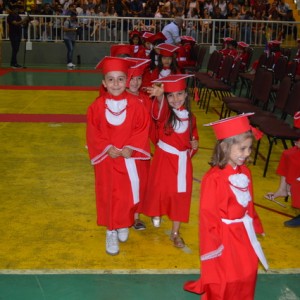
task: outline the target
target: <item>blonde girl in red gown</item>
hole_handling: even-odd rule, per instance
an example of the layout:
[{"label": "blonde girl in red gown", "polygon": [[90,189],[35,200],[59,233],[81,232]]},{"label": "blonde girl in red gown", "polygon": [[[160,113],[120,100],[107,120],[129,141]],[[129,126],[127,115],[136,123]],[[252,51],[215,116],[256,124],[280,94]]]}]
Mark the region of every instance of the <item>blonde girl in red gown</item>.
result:
[{"label": "blonde girl in red gown", "polygon": [[201,277],[196,281],[187,282],[184,287],[188,291],[201,294],[201,300],[253,300],[254,298],[259,259],[267,270],[268,265],[259,242],[256,237],[256,233],[263,234],[263,227],[255,210],[253,200],[253,192],[251,172],[245,164],[251,153],[253,135],[247,115],[239,115],[208,124],[213,126],[217,139],[211,162],[211,168],[204,176],[201,183],[199,222],[200,257],[201,261]]}]

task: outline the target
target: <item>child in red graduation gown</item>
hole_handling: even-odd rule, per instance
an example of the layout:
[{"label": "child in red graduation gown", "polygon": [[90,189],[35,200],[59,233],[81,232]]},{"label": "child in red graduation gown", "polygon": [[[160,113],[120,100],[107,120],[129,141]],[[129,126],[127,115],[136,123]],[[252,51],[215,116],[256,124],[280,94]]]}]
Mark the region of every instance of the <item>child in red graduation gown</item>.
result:
[{"label": "child in red graduation gown", "polygon": [[150,53],[153,48],[153,45],[151,41],[151,37],[155,36],[154,35],[153,33],[149,32],[148,33],[147,31],[143,33],[141,37],[142,39],[143,44],[145,51],[145,55],[146,57],[144,58],[150,59]]},{"label": "child in red graduation gown", "polygon": [[222,50],[221,48],[219,51],[223,56],[229,55],[228,54],[230,50],[228,46],[229,42],[233,41],[233,38],[229,37],[227,37],[223,38]]},{"label": "child in red graduation gown", "polygon": [[171,44],[161,43],[155,47],[155,50],[159,52],[158,59],[158,64],[152,71],[145,74],[146,76],[144,77],[143,86],[149,87],[152,85],[151,82],[157,79],[173,74],[178,74],[181,72],[180,71],[177,64],[176,57],[176,51],[180,48],[177,46],[175,46]]},{"label": "child in red graduation gown", "polygon": [[[272,200],[276,199],[278,197],[286,197],[291,195],[292,201],[291,205],[295,208],[300,209],[300,138],[292,148],[283,151],[277,169],[276,173],[280,176],[280,184],[276,192],[270,192],[265,195],[266,198]],[[294,218],[283,223],[287,227],[300,227],[300,214]],[[300,112],[297,112],[294,117],[294,127],[300,129]]]},{"label": "child in red graduation gown", "polygon": [[181,36],[181,45],[179,45],[179,49],[177,51],[177,58],[176,56],[178,66],[182,73],[185,67],[195,66],[196,62],[195,60],[192,60],[191,55],[191,51],[196,42],[194,38],[190,36]]},{"label": "child in red graduation gown", "polygon": [[256,233],[263,234],[263,228],[254,208],[251,172],[245,164],[251,152],[253,135],[247,116],[251,114],[244,114],[224,119],[207,125],[213,126],[217,139],[211,162],[211,169],[204,175],[201,186],[199,220],[200,226],[199,233],[200,243],[201,277],[196,281],[187,282],[184,287],[188,291],[201,294],[201,300],[254,300],[258,263],[259,259],[267,270],[268,266],[260,245],[256,238]]},{"label": "child in red graduation gown", "polygon": [[247,52],[247,48],[250,46],[244,42],[243,43],[242,41],[237,43],[237,55],[234,59],[234,65],[236,61],[241,61],[240,67],[240,71],[243,72],[245,72],[248,64],[249,58],[249,53]]},{"label": "child in red graduation gown", "polygon": [[105,57],[96,68],[101,70],[104,76],[103,83],[106,91],[89,106],[87,116],[87,143],[89,155],[95,172],[95,183],[97,218],[98,226],[106,226],[106,252],[111,255],[117,255],[119,251],[119,241],[124,242],[128,239],[129,228],[134,222],[134,217],[139,201],[139,176],[136,165],[136,160],[145,160],[150,159],[149,130],[149,114],[142,103],[131,93],[126,92],[127,70],[135,63],[123,58],[111,57]]},{"label": "child in red graduation gown", "polygon": [[[145,71],[149,67],[150,61],[149,59],[144,59],[126,58],[130,60],[136,61],[136,65],[131,67],[128,71],[127,90],[130,93],[137,96],[138,99],[145,107],[150,116],[152,106],[152,102],[150,98],[148,93],[147,93],[141,89],[143,75]],[[146,193],[146,189],[149,171],[150,165],[150,160],[140,160],[136,162],[136,163],[140,181],[140,199],[139,206],[143,200],[144,201]],[[138,211],[136,212],[134,218],[135,220],[133,226],[136,230],[142,230],[146,229],[146,224],[140,219]],[[150,129],[149,136],[151,140],[151,132],[155,133],[154,132],[154,127],[150,125]]]},{"label": "child in red graduation gown", "polygon": [[133,48],[133,57],[140,58],[146,58],[146,54],[145,49],[142,42],[141,32],[137,31],[138,30],[134,30],[129,33],[129,41]]},{"label": "child in red graduation gown", "polygon": [[[172,231],[170,237],[175,247],[181,248],[186,245],[179,233],[181,222],[188,222],[189,218],[192,188],[192,167],[191,158],[198,149],[198,135],[195,118],[190,111],[187,95],[185,78],[192,75],[180,74],[168,76],[154,81],[163,86],[154,101],[152,114],[155,121],[158,139],[155,148],[154,157],[151,164],[148,183],[146,198],[141,204],[141,213],[145,214],[152,217],[153,224],[156,228],[160,226],[160,216],[167,215],[172,221]],[[151,97],[153,94],[149,88]]]},{"label": "child in red graduation gown", "polygon": [[177,64],[176,56],[176,52],[179,48],[180,47],[169,44],[164,43],[157,45],[156,48],[159,52],[158,63],[157,67],[152,71],[151,77],[151,81],[173,74],[178,74],[181,72],[180,71]]}]

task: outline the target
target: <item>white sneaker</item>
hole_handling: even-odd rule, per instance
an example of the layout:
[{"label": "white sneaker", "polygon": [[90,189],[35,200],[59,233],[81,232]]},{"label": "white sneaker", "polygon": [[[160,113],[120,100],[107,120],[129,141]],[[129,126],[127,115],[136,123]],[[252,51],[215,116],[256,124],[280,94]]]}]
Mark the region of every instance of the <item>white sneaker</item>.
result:
[{"label": "white sneaker", "polygon": [[67,67],[70,68],[74,68],[77,66],[71,62],[67,64]]},{"label": "white sneaker", "polygon": [[154,227],[160,227],[161,219],[160,217],[152,217],[152,222]]},{"label": "white sneaker", "polygon": [[117,229],[117,235],[120,242],[126,242],[128,238],[129,234],[129,229],[127,228],[119,228],[121,229]]},{"label": "white sneaker", "polygon": [[115,255],[119,254],[119,244],[117,231],[115,230],[109,231],[111,230],[107,230],[106,233],[106,252],[111,255]]}]

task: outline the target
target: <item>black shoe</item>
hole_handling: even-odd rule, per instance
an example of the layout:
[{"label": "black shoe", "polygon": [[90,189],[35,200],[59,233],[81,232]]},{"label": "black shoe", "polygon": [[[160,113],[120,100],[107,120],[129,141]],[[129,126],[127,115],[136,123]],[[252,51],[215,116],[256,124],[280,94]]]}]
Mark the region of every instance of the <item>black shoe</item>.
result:
[{"label": "black shoe", "polygon": [[15,69],[23,68],[24,67],[18,64],[11,65],[11,67]]},{"label": "black shoe", "polygon": [[300,227],[300,215],[299,215],[295,217],[290,220],[286,221],[285,223],[284,221],[284,226],[287,227]]},{"label": "black shoe", "polygon": [[146,228],[146,226],[144,222],[139,219],[136,219],[133,226],[135,230],[145,230]]}]

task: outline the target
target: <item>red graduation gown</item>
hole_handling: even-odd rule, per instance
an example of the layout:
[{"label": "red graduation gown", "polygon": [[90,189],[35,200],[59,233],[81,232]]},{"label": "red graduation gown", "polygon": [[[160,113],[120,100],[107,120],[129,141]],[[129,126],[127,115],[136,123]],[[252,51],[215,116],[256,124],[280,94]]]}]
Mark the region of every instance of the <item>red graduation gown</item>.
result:
[{"label": "red graduation gown", "polygon": [[[138,173],[139,173],[140,183],[140,199],[139,206],[145,200],[147,183],[148,182],[148,178],[150,166],[150,160],[139,160],[136,162]],[[152,106],[152,102],[149,96],[149,95],[142,91],[139,91],[139,93],[137,96],[140,102],[143,104],[150,116]],[[150,125],[149,134],[150,140],[152,140],[151,135],[154,129],[151,118],[150,119]],[[138,207],[137,210],[139,210]]]},{"label": "red graduation gown", "polygon": [[252,183],[250,171],[246,166],[239,167],[235,170],[229,164],[222,170],[217,167],[211,168],[205,175],[201,184],[200,209],[199,217],[200,221],[200,230],[201,278],[196,281],[191,281],[186,283],[184,288],[189,291],[200,294],[205,293],[201,296],[201,300],[229,300],[253,300],[254,296],[258,265],[258,259],[251,244],[243,223],[225,224],[221,219],[226,219],[233,220],[242,218],[247,211],[249,216],[253,218],[253,224],[256,233],[262,233],[263,229],[259,219],[254,208],[253,201],[248,202],[246,207],[239,204],[229,184],[229,176],[235,174],[242,173],[246,175],[250,181],[248,188],[252,199],[253,199]]},{"label": "red graduation gown", "polygon": [[296,146],[295,146],[289,149],[285,150],[284,150],[281,156],[279,164],[276,171],[278,175],[286,177],[286,182],[291,185],[291,190],[292,206],[296,208],[300,208],[300,181],[296,179],[300,178],[300,149]]},{"label": "red graduation gown", "polygon": [[[178,192],[177,180],[179,157],[178,155],[169,153],[163,150],[156,144],[154,157],[151,164],[145,201],[141,203],[141,213],[150,216],[159,216],[166,215],[173,221],[188,222],[189,218],[190,207],[192,188],[192,169],[191,156],[195,153],[191,151],[189,127],[182,133],[171,132],[170,134],[165,134],[164,126],[169,112],[166,100],[163,100],[164,104],[158,117],[158,107],[156,101],[154,103],[153,114],[157,120],[156,127],[158,139],[180,151],[184,151],[188,150],[186,154],[187,159],[186,164],[186,192]],[[194,138],[198,140],[198,135],[195,118],[193,115],[192,124],[192,133]]]},{"label": "red graduation gown", "polygon": [[[129,168],[127,164],[139,159],[150,159],[149,132],[149,114],[139,100],[134,95],[124,92],[119,97],[114,97],[106,93],[95,100],[88,109],[87,118],[87,143],[89,155],[95,171],[95,184],[96,198],[97,220],[98,225],[106,226],[110,230],[127,227],[130,227],[133,223],[138,201],[134,194],[133,186],[138,180],[137,172]],[[125,119],[121,124],[117,125],[108,120],[108,109],[106,103],[106,99],[112,99],[116,101],[127,100]],[[124,157],[112,158],[107,155],[107,151],[112,145],[121,150],[125,146],[133,149],[132,157],[126,161]]]}]

